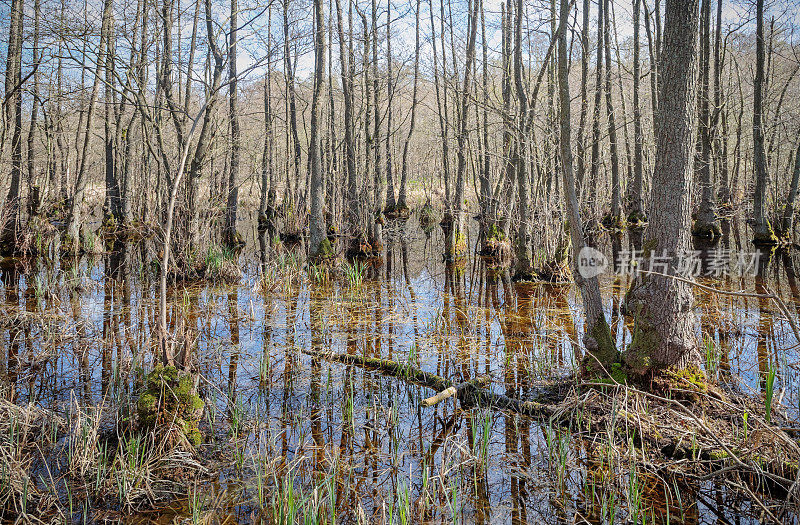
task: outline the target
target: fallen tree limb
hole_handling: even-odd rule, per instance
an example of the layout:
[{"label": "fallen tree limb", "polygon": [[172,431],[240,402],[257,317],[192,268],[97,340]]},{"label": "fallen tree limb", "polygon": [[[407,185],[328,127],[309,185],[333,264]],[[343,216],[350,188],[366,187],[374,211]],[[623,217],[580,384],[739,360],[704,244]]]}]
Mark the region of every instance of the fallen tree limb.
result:
[{"label": "fallen tree limb", "polygon": [[[418,385],[434,389],[440,392],[445,391],[454,386],[452,381],[407,364],[401,364],[394,361],[351,354],[342,354],[331,352],[303,349],[302,352],[310,356],[346,364],[361,366],[403,379]],[[539,419],[548,419],[557,414],[566,414],[566,410],[557,410],[557,406],[547,405],[533,401],[521,401],[501,394],[497,394],[469,381],[461,384],[461,391],[456,387],[458,399],[465,405],[474,405],[512,411]]]},{"label": "fallen tree limb", "polygon": [[473,389],[487,386],[491,381],[491,377],[487,374],[486,374],[454,386],[451,386],[435,395],[425,399],[421,402],[421,406],[425,407],[429,407],[449,398],[466,389]]}]

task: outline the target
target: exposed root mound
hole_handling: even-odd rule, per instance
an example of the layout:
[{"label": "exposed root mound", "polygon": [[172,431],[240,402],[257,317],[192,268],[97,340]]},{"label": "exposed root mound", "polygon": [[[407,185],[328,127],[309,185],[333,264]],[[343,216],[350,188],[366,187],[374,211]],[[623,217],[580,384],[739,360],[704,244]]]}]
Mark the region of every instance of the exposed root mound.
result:
[{"label": "exposed root mound", "polygon": [[299,245],[302,241],[302,233],[298,231],[287,231],[279,233],[279,237],[282,243],[287,246],[294,246]]},{"label": "exposed root mound", "polygon": [[38,215],[33,216],[16,230],[7,229],[1,216],[0,219],[0,252],[0,256],[11,256],[22,257],[33,256],[45,252],[48,244],[56,238],[58,230],[52,223]]},{"label": "exposed root mound", "polygon": [[546,263],[536,271],[537,280],[553,283],[566,283],[571,281],[572,274],[566,259],[561,260],[556,260]]},{"label": "exposed root mound", "polygon": [[354,259],[358,259],[371,257],[373,254],[373,248],[364,236],[358,236],[350,241],[345,254],[347,258]]},{"label": "exposed root mound", "polygon": [[170,450],[175,447],[186,448],[187,444],[197,448],[203,439],[198,424],[203,413],[204,403],[197,394],[197,388],[191,376],[173,366],[163,366],[159,364],[147,375],[147,389],[139,398],[137,405],[137,426],[140,430],[154,431],[160,442],[165,443]]},{"label": "exposed root mound", "polygon": [[425,233],[430,233],[434,229],[437,222],[438,222],[438,218],[434,209],[429,200],[419,209],[419,222],[421,227]]},{"label": "exposed root mound", "polygon": [[784,430],[786,423],[773,415],[771,423],[764,420],[764,402],[745,395],[730,393],[726,396],[712,385],[681,383],[669,378],[659,378],[653,386],[661,395],[619,384],[591,383],[584,384],[585,399],[583,417],[589,419],[592,428],[612,432],[619,445],[635,448],[645,461],[655,469],[702,481],[718,478],[724,479],[733,488],[756,500],[754,492],[768,497],[786,500],[786,509],[800,510],[800,493],[796,483],[800,458],[800,445]]},{"label": "exposed root mound", "polygon": [[600,223],[604,229],[611,231],[620,231],[624,229],[625,225],[624,218],[620,216],[616,216],[609,212],[603,216]]},{"label": "exposed root mound", "polygon": [[490,267],[505,267],[510,264],[512,257],[512,251],[510,242],[506,239],[491,237],[484,242],[479,254],[484,258]]},{"label": "exposed root mound", "polygon": [[[193,282],[206,281],[226,283],[234,283],[239,281],[243,275],[239,262],[239,252],[223,246],[210,246],[204,258],[199,258],[190,254],[177,254],[171,263],[168,274],[170,279],[182,282]],[[154,262],[159,265],[161,258],[159,253],[159,258]]]}]

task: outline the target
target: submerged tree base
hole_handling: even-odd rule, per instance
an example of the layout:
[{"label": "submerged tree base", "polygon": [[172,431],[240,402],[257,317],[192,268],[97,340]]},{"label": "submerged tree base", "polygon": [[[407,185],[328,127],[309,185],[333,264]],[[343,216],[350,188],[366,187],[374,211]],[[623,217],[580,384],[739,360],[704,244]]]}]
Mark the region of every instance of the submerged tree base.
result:
[{"label": "submerged tree base", "polygon": [[692,226],[691,232],[694,237],[709,240],[716,240],[723,234],[718,221],[710,222],[704,222],[699,220],[695,220]]},{"label": "submerged tree base", "polygon": [[198,426],[204,407],[202,399],[198,396],[195,381],[191,375],[172,366],[164,366],[159,364],[146,376],[147,390],[141,394],[137,403],[137,415],[136,426],[139,430],[154,431],[159,437],[174,446],[188,444],[197,447],[202,441],[202,435]]},{"label": "submerged tree base", "polygon": [[600,224],[606,229],[610,231],[622,231],[625,227],[625,221],[623,217],[618,215],[615,215],[609,212],[601,218]]}]

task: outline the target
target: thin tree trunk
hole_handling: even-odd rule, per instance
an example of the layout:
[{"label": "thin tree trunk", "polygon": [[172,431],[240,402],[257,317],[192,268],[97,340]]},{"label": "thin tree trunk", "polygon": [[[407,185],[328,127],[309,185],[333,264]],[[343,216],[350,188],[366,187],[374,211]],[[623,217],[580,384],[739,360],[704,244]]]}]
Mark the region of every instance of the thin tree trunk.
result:
[{"label": "thin tree trunk", "polygon": [[[75,254],[79,252],[80,246],[80,231],[82,220],[82,208],[84,203],[86,188],[88,184],[87,171],[89,160],[89,152],[92,133],[91,126],[95,110],[102,75],[105,67],[104,58],[107,44],[109,17],[104,15],[101,24],[101,36],[98,48],[98,55],[90,98],[85,120],[85,132],[83,136],[71,207],[67,221],[67,234],[62,246],[65,251]],[[112,0],[104,0],[108,3]]]},{"label": "thin tree trunk", "polygon": [[784,238],[788,239],[792,239],[792,231],[794,224],[794,214],[795,202],[798,190],[798,184],[800,181],[800,141],[798,143],[795,155],[794,168],[787,200],[782,217],[781,232]]},{"label": "thin tree trunk", "polygon": [[229,247],[234,248],[242,246],[244,242],[237,230],[238,196],[238,176],[240,160],[241,138],[238,104],[237,54],[238,50],[238,0],[231,0],[230,28],[228,57],[229,73],[229,111],[231,138],[228,189],[225,223],[223,234],[223,240]]},{"label": "thin tree trunk", "polygon": [[[579,126],[577,130],[576,138],[578,155],[577,156],[577,168],[576,193],[579,204],[586,175],[586,169],[585,164],[586,158],[586,144],[584,136],[588,111],[588,83],[589,61],[589,48],[590,0],[583,0],[582,15],[582,24],[580,41],[581,45],[581,79],[580,94],[581,102]],[[634,67],[635,69],[637,48],[635,46],[634,51]],[[634,24],[634,32],[637,28]]]},{"label": "thin tree trunk", "polygon": [[327,238],[324,213],[325,204],[324,185],[324,176],[322,172],[319,127],[319,120],[320,104],[325,82],[325,34],[324,11],[322,0],[314,0],[313,4],[314,20],[314,79],[310,123],[310,218],[309,255],[312,259],[324,258],[332,255],[330,243]]},{"label": "thin tree trunk", "polygon": [[726,110],[723,106],[723,96],[721,86],[722,70],[724,66],[724,60],[722,54],[722,0],[717,0],[714,54],[714,81],[713,85],[714,95],[714,107],[712,119],[712,127],[714,140],[715,158],[718,165],[719,173],[718,196],[719,205],[726,208],[730,206],[731,195],[729,177],[729,171],[727,153],[727,133],[720,131],[720,126],[725,127],[724,123]]},{"label": "thin tree trunk", "polygon": [[40,17],[41,11],[40,0],[34,0],[34,28],[32,52],[32,66],[34,69],[33,77],[32,102],[29,131],[27,138],[27,163],[29,194],[28,197],[28,211],[31,216],[38,214],[39,210],[41,195],[41,189],[37,182],[35,164],[35,152],[34,150],[36,129],[38,125],[38,113],[40,104],[39,87],[39,68],[41,64],[40,59],[39,41],[40,37]]},{"label": "thin tree trunk", "polygon": [[383,171],[383,163],[381,149],[381,122],[379,82],[378,57],[378,38],[377,5],[376,0],[372,0],[371,20],[372,24],[372,59],[373,103],[375,116],[372,142],[374,157],[374,165],[375,169],[373,191],[374,208],[373,213],[373,238],[371,244],[375,255],[379,255],[383,248],[383,218],[385,187],[385,179]]},{"label": "thin tree trunk", "polygon": [[569,0],[560,0],[560,28],[558,34],[558,57],[557,65],[559,92],[560,126],[560,153],[565,205],[569,224],[569,230],[572,243],[574,278],[581,294],[586,321],[583,343],[594,358],[586,359],[584,363],[585,369],[596,370],[599,364],[608,369],[612,363],[616,361],[619,355],[610,329],[605,318],[597,275],[584,277],[579,266],[587,245],[583,235],[583,227],[580,215],[575,183],[571,135],[571,117],[567,49],[566,26],[569,15]]},{"label": "thin tree trunk", "polygon": [[17,248],[18,234],[20,226],[20,208],[22,177],[22,83],[21,71],[23,16],[23,0],[12,0],[9,27],[9,40],[7,56],[5,84],[5,100],[6,126],[12,126],[11,167],[11,181],[2,212],[2,220],[6,221],[2,226],[3,230],[0,236],[0,252],[6,254],[15,252]]},{"label": "thin tree trunk", "polygon": [[[270,57],[267,62],[267,71],[264,82],[264,138],[261,168],[261,185],[259,207],[259,229],[268,232],[271,236],[275,234],[275,206],[276,190],[274,180],[274,133],[273,124],[274,116],[272,110],[272,62]],[[272,50],[272,35],[271,28],[272,10],[271,5],[268,9],[267,40],[267,49]]]},{"label": "thin tree trunk", "polygon": [[105,206],[104,221],[107,227],[115,229],[121,224],[121,213],[120,190],[117,169],[116,155],[117,157],[116,132],[112,124],[116,121],[116,100],[114,69],[114,58],[115,54],[113,34],[113,0],[107,0],[104,4],[104,12],[103,17],[108,19],[105,39],[106,43],[104,60],[105,72],[104,134],[105,140]]},{"label": "thin tree trunk", "polygon": [[297,208],[298,190],[300,183],[301,159],[301,148],[299,139],[296,94],[296,89],[290,42],[288,6],[289,0],[283,0],[284,59],[286,80],[286,88],[288,95],[290,131],[291,135],[293,155],[293,177],[287,177],[287,190],[284,200],[284,209],[295,222],[288,226],[293,230],[300,226],[296,224],[298,212]]},{"label": "thin tree trunk", "polygon": [[611,211],[608,224],[615,228],[621,226],[622,217],[621,200],[621,191],[619,171],[619,161],[615,114],[612,98],[611,64],[610,41],[610,0],[602,0],[605,4],[604,9],[603,40],[605,60],[605,96],[607,115],[607,120],[610,149],[611,173],[611,186],[612,194]]},{"label": "thin tree trunk", "polygon": [[756,0],[756,17],[757,21],[756,38],[756,68],[753,91],[753,160],[755,180],[755,185],[753,211],[754,224],[753,229],[753,242],[758,245],[774,245],[777,240],[771,225],[766,215],[766,198],[769,182],[769,176],[764,144],[763,123],[763,104],[765,60],[764,37],[764,0]]},{"label": "thin tree trunk", "polygon": [[633,183],[629,193],[629,204],[630,208],[628,222],[633,225],[642,223],[646,220],[643,208],[643,142],[644,142],[641,119],[640,96],[640,80],[641,74],[640,51],[640,12],[641,0],[633,0],[633,106],[634,134]]},{"label": "thin tree trunk", "polygon": [[527,143],[529,115],[528,99],[523,78],[524,73],[522,59],[522,18],[524,14],[524,0],[517,0],[515,12],[514,43],[514,81],[519,110],[518,121],[518,142],[515,155],[515,170],[517,178],[519,221],[515,243],[515,259],[514,280],[531,280],[533,276],[533,258],[531,233],[529,224],[531,212],[530,207],[531,185],[525,161],[525,153],[527,149]]},{"label": "thin tree trunk", "polygon": [[470,104],[469,95],[475,52],[477,30],[478,6],[478,0],[469,0],[469,10],[465,65],[464,75],[460,102],[458,102],[458,117],[457,152],[456,185],[453,206],[453,222],[447,234],[445,253],[446,258],[456,259],[465,255],[467,250],[466,233],[466,215],[465,202],[467,155],[466,147],[468,131],[467,127]]},{"label": "thin tree trunk", "polygon": [[602,69],[603,71],[603,41],[605,16],[604,15],[604,6],[605,0],[598,0],[598,14],[597,21],[598,25],[597,34],[597,46],[595,68],[595,87],[592,126],[592,139],[590,172],[591,182],[590,180],[591,189],[588,193],[593,196],[592,207],[596,210],[597,204],[596,200],[597,196],[599,173],[599,167],[601,162],[600,149],[600,126],[603,80]]},{"label": "thin tree trunk", "polygon": [[710,103],[710,35],[710,0],[702,0],[700,20],[700,70],[699,93],[699,153],[696,157],[696,165],[699,170],[699,179],[701,195],[701,201],[692,230],[693,235],[704,238],[713,239],[722,234],[716,216],[716,202],[711,170],[711,149],[712,145]]},{"label": "thin tree trunk", "polygon": [[[345,44],[345,34],[342,15],[341,0],[335,0],[336,9],[341,77],[343,94],[344,116],[345,161],[347,185],[347,200],[344,207],[346,231],[348,242],[346,249],[352,253],[356,253],[363,240],[363,232],[361,231],[359,202],[354,131],[353,106],[354,100],[353,96],[352,53],[347,52]],[[352,33],[349,40],[352,41]]]},{"label": "thin tree trunk", "polygon": [[408,216],[407,190],[406,189],[408,173],[408,159],[409,145],[415,128],[418,99],[419,67],[420,37],[420,0],[416,0],[415,21],[415,43],[414,66],[412,96],[411,111],[408,134],[404,143],[402,158],[402,166],[401,177],[397,207],[398,215],[405,217]]},{"label": "thin tree trunk", "polygon": [[396,217],[396,202],[394,185],[392,147],[393,127],[394,88],[393,69],[393,61],[391,47],[391,0],[387,0],[387,7],[386,41],[387,59],[387,110],[386,114],[387,124],[385,139],[385,150],[386,194],[386,201],[384,209],[384,213],[389,217]]}]

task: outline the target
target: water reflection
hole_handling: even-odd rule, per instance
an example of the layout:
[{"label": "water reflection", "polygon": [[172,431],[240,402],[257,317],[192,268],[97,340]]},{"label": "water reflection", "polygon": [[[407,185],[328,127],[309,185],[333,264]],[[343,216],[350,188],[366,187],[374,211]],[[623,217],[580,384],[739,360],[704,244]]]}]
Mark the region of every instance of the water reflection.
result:
[{"label": "water reflection", "polygon": [[[473,522],[609,521],[609,504],[622,496],[633,478],[641,493],[643,505],[658,516],[672,516],[670,523],[711,521],[731,516],[721,486],[683,486],[639,471],[620,482],[621,466],[594,444],[514,414],[465,411],[452,400],[424,410],[418,402],[432,392],[375,373],[306,356],[302,349],[325,350],[409,362],[457,382],[489,373],[496,392],[528,400],[536,395],[535,383],[571,372],[582,359],[582,324],[575,290],[569,285],[512,283],[508,270],[490,269],[478,258],[456,264],[441,262],[438,229],[426,235],[412,222],[386,225],[384,265],[364,263],[359,283],[340,277],[316,281],[294,263],[300,258],[271,244],[268,232],[258,232],[258,251],[241,256],[246,275],[238,286],[184,284],[170,289],[169,325],[179,343],[180,355],[200,371],[203,396],[213,405],[208,417],[213,435],[243,441],[249,454],[277,460],[280,471],[307,481],[324,482],[331,470],[337,508],[359,507],[367,518],[381,519],[389,499],[406,491],[428,520],[441,520],[453,513]],[[154,357],[157,304],[150,265],[153,247],[120,243],[98,259],[43,261],[3,266],[0,369],[3,395],[20,403],[32,400],[57,411],[73,399],[85,405],[125,399],[137,390]],[[710,373],[739,378],[753,390],[763,388],[766,372],[775,367],[790,414],[797,418],[797,341],[773,305],[763,299],[717,295],[697,290],[698,335],[709,341],[705,364]],[[726,275],[707,282],[724,289],[764,292],[773,288],[800,314],[799,292],[792,253],[761,260],[756,277]],[[610,274],[602,282],[607,312],[620,347],[630,340],[631,321],[620,310],[631,276]],[[642,249],[642,236],[633,231],[628,237],[598,237],[598,246],[616,261],[622,249]],[[446,471],[449,485],[437,486],[435,494],[420,481]],[[741,246],[735,225],[720,245],[732,250]],[[453,490],[463,496],[457,509],[447,507]],[[292,470],[301,457],[313,458],[307,470]],[[582,468],[567,472],[559,466],[567,458]],[[50,315],[59,324],[58,335],[46,320]],[[268,287],[260,276],[279,276]]]}]

